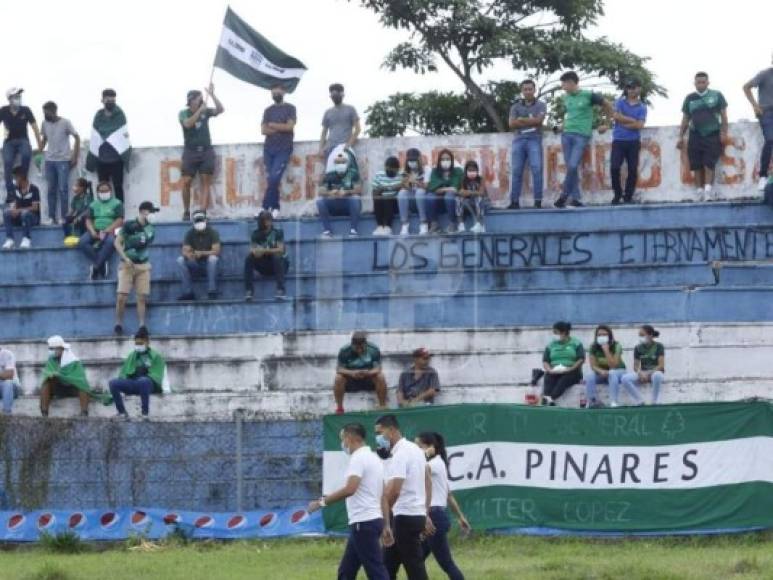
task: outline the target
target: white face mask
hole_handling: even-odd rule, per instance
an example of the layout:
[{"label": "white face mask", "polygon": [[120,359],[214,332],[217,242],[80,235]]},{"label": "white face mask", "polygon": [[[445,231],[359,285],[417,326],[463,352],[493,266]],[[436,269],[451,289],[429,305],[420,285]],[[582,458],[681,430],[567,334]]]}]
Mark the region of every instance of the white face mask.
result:
[{"label": "white face mask", "polygon": [[206,222],[202,221],[198,221],[200,222],[195,222],[193,226],[195,230],[200,232],[205,230],[207,226]]},{"label": "white face mask", "polygon": [[98,192],[98,198],[102,201],[106,201],[110,200],[112,196],[111,192],[107,191],[108,192]]},{"label": "white face mask", "polygon": [[337,174],[342,175],[346,173],[348,165],[344,163],[336,163],[335,166],[335,170]]},{"label": "white face mask", "polygon": [[643,345],[647,345],[649,342],[649,340],[647,336],[640,336],[639,339],[639,343]]},{"label": "white face mask", "polygon": [[147,352],[147,345],[135,345],[135,351],[138,353],[143,353]]},{"label": "white face mask", "polygon": [[452,165],[452,161],[450,160],[442,160],[440,164],[441,168],[445,170],[450,169]]},{"label": "white face mask", "polygon": [[605,335],[601,335],[597,336],[596,342],[600,345],[604,345],[609,343],[609,336]]},{"label": "white face mask", "polygon": [[408,161],[407,163],[407,167],[412,170],[414,170],[418,169],[418,162],[416,161]]},{"label": "white face mask", "polygon": [[48,349],[49,357],[52,357],[56,355],[56,349],[50,348]]},{"label": "white face mask", "polygon": [[467,178],[472,180],[477,178],[478,176],[478,172],[470,171],[471,172],[467,172]]}]

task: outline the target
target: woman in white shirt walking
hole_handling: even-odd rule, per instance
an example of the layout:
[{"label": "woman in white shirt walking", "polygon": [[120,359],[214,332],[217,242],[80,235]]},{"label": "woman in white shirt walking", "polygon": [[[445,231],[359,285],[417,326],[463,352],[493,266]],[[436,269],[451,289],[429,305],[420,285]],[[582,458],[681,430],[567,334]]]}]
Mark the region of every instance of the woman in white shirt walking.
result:
[{"label": "woman in white shirt walking", "polygon": [[450,580],[464,580],[464,576],[455,563],[451,554],[448,538],[451,525],[447,510],[449,506],[456,516],[460,527],[465,533],[470,531],[470,526],[457,502],[450,491],[448,476],[448,462],[444,439],[439,433],[429,432],[423,432],[418,435],[415,442],[426,454],[431,473],[432,489],[430,513],[430,517],[436,528],[436,532],[424,540],[424,549],[425,559],[431,552]]}]

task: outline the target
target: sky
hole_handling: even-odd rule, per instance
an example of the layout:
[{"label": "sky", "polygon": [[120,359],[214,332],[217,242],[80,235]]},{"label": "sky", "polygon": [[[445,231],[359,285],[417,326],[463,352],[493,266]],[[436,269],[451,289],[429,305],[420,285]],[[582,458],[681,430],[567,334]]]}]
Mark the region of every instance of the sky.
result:
[{"label": "sky", "polygon": [[[75,0],[32,0],[4,7],[3,13],[13,12],[13,23],[0,33],[0,53],[6,56],[0,71],[1,100],[8,86],[24,87],[24,102],[42,119],[41,104],[50,99],[58,103],[60,115],[69,118],[83,137],[88,137],[94,112],[99,108],[102,88],[116,88],[119,104],[126,113],[134,146],[180,145],[183,136],[176,116],[185,104],[185,93],[192,88],[202,89],[208,82],[227,3],[209,0],[196,3],[178,0],[124,2]],[[708,70],[713,87],[726,95],[730,120],[753,118],[740,86],[760,70],[770,66],[773,48],[769,28],[773,7],[761,0],[734,0],[731,6],[717,0],[651,0],[644,2],[605,0],[605,14],[591,33],[624,44],[628,49],[652,59],[649,65],[669,92],[669,99],[655,99],[649,118],[650,125],[671,125],[679,123],[681,100],[691,89],[694,72]],[[322,114],[330,104],[326,87],[336,81],[346,86],[346,101],[363,113],[367,106],[395,92],[420,92],[430,90],[461,90],[461,84],[448,69],[424,76],[405,71],[392,73],[381,68],[384,55],[396,44],[408,39],[407,32],[383,29],[374,14],[347,0],[282,0],[278,2],[232,0],[230,6],[246,21],[284,51],[303,61],[308,69],[295,92],[286,99],[298,108],[297,140],[318,140]],[[216,93],[226,107],[226,114],[210,123],[215,143],[245,143],[262,141],[259,125],[263,109],[270,103],[270,92],[241,82],[217,68],[214,74]],[[502,63],[479,79],[523,79],[525,74]]]}]

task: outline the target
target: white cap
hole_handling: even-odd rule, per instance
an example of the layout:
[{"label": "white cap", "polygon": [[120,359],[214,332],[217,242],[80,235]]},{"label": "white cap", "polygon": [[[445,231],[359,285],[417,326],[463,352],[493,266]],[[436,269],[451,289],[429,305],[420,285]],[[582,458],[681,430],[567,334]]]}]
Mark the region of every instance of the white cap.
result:
[{"label": "white cap", "polygon": [[64,341],[62,337],[58,335],[54,335],[49,338],[47,342],[49,348],[58,348],[69,349],[70,345]]},{"label": "white cap", "polygon": [[10,87],[6,92],[6,97],[9,98],[18,94],[22,93],[25,89],[18,87]]}]

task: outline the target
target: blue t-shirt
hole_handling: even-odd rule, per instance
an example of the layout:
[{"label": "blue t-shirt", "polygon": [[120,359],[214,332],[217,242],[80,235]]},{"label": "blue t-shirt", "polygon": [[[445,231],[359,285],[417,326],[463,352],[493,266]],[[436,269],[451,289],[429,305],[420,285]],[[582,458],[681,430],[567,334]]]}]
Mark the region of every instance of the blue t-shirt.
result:
[{"label": "blue t-shirt", "polygon": [[[297,119],[296,110],[295,106],[285,102],[278,104],[273,104],[264,110],[262,122],[263,124],[271,122],[284,124],[291,120],[296,121]],[[271,153],[293,151],[294,132],[275,133],[265,137],[264,150]]]},{"label": "blue t-shirt", "polygon": [[[624,96],[615,102],[615,111],[639,121],[646,121],[647,111],[646,105],[641,101],[634,105],[630,104]],[[640,130],[627,128],[616,122],[613,131],[613,140],[620,141],[635,141],[640,139]]]}]

